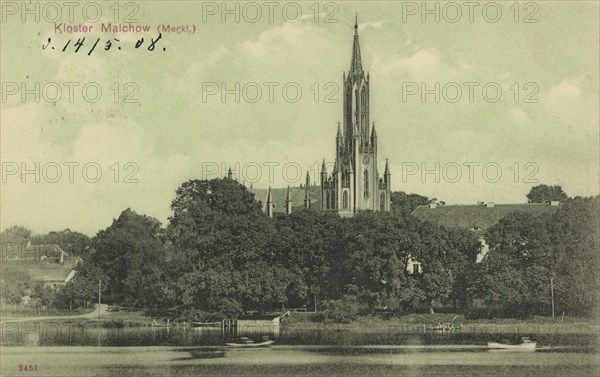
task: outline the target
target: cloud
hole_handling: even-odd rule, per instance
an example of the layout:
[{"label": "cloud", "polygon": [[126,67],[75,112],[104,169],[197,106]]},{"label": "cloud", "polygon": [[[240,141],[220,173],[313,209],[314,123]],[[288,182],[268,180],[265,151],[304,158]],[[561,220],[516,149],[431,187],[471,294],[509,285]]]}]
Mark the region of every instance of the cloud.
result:
[{"label": "cloud", "polygon": [[361,32],[366,29],[371,28],[377,29],[381,29],[383,25],[387,22],[389,21],[385,20],[381,20],[379,21],[362,23],[364,22],[359,22],[358,28],[359,32]]},{"label": "cloud", "polygon": [[398,56],[394,56],[384,61],[375,56],[375,59],[372,64],[372,71],[382,76],[393,76],[400,75],[406,78],[412,78],[419,79],[430,78],[438,73],[442,70],[441,58],[441,54],[439,50],[433,47],[419,50],[411,56],[406,57]]},{"label": "cloud", "polygon": [[272,57],[270,58],[283,57],[285,54],[296,55],[293,53],[304,52],[309,48],[313,48],[314,44],[309,42],[309,40],[315,40],[311,37],[316,33],[322,35],[322,31],[309,24],[300,23],[286,23],[261,33],[256,40],[247,40],[239,43],[241,50],[253,57],[258,58]]}]

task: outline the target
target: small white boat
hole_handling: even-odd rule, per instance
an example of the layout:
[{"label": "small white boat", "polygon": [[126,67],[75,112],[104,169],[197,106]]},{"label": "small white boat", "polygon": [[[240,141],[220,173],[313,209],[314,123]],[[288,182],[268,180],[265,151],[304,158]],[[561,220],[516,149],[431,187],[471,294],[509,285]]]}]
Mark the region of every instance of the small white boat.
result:
[{"label": "small white boat", "polygon": [[495,342],[488,342],[487,345],[489,349],[500,350],[525,350],[530,351],[536,349],[536,342],[531,341],[529,338],[524,337],[521,344],[507,344]]},{"label": "small white boat", "polygon": [[266,347],[274,343],[274,341],[272,340],[265,340],[261,342],[255,342],[251,340],[246,337],[242,337],[241,339],[240,337],[240,343],[226,343],[227,346],[240,348],[257,347]]}]

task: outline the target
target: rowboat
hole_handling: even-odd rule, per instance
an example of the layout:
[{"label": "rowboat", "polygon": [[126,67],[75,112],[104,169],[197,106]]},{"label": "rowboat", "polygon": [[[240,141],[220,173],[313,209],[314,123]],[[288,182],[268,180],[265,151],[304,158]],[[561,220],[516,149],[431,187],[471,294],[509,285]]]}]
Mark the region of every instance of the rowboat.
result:
[{"label": "rowboat", "polygon": [[255,342],[251,340],[246,337],[242,337],[241,339],[240,337],[240,343],[226,343],[227,346],[240,348],[259,347],[266,347],[274,343],[274,341],[272,340],[265,340],[261,342]]},{"label": "rowboat", "polygon": [[531,341],[529,338],[525,337],[522,339],[522,343],[518,344],[507,344],[495,342],[487,342],[488,349],[499,350],[518,350],[531,351],[536,349],[536,342]]}]

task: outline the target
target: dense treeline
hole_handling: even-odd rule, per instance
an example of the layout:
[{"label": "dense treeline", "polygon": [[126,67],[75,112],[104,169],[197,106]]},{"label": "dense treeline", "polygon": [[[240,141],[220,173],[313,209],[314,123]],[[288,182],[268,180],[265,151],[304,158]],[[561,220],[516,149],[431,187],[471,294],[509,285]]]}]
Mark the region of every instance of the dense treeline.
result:
[{"label": "dense treeline", "polygon": [[[267,217],[254,197],[240,184],[228,178],[209,181],[191,180],[178,189],[172,204],[173,215],[165,229],[155,219],[126,210],[106,229],[99,232],[89,243],[79,275],[53,298],[56,306],[77,305],[96,300],[100,279],[104,301],[159,311],[178,319],[209,320],[235,316],[247,310],[267,311],[284,307],[305,307],[310,310],[360,307],[365,313],[385,308],[400,313],[434,309],[463,312],[473,316],[508,316],[549,315],[551,311],[550,279],[553,280],[556,312],[571,315],[593,316],[597,311],[600,282],[598,262],[599,197],[567,199],[553,215],[537,216],[514,212],[484,234],[490,250],[479,264],[476,260],[482,244],[472,232],[441,227],[409,216],[415,206],[429,203],[429,198],[396,192],[394,210],[389,213],[362,212],[351,218],[298,209],[290,216]],[[421,262],[421,273],[410,273],[407,269],[410,260]]]},{"label": "dense treeline", "polygon": [[504,218],[487,232],[485,238],[491,249],[482,262],[476,265],[470,277],[468,290],[470,298],[485,303],[485,310],[479,310],[479,315],[496,316],[528,316],[533,314],[548,315],[552,309],[552,286],[554,287],[555,313],[560,314],[590,316],[598,315],[600,292],[599,254],[600,248],[600,198],[577,198],[567,199],[553,215],[535,216],[523,213],[515,213]]},{"label": "dense treeline", "polygon": [[[297,210],[290,216],[280,216],[270,219],[261,211],[261,204],[239,183],[228,179],[207,181],[189,181],[180,187],[172,204],[173,215],[164,231],[156,221],[128,210],[93,239],[93,249],[76,284],[91,286],[102,277],[107,299],[135,306],[172,310],[176,316],[183,318],[208,319],[237,315],[248,310],[266,311],[284,307],[306,307],[311,310],[330,300],[351,300],[360,304],[367,311],[385,307],[398,310],[428,309],[434,305],[446,305],[455,309],[464,308],[466,295],[465,274],[474,263],[480,247],[479,241],[467,231],[450,230],[420,221],[402,213],[360,213],[353,218],[345,219],[315,211]],[[421,262],[423,274],[409,274],[406,268],[410,257]]]}]

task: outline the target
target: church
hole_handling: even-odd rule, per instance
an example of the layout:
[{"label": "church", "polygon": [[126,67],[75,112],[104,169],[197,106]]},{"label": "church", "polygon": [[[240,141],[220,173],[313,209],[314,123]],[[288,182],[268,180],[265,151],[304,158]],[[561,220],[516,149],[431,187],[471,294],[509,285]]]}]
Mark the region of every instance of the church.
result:
[{"label": "church", "polygon": [[350,70],[343,75],[343,124],[338,123],[337,135],[335,141],[336,157],[332,173],[328,174],[324,159],[320,173],[321,183],[321,211],[337,212],[341,216],[348,217],[353,216],[355,212],[363,210],[382,211],[389,211],[391,206],[391,177],[387,159],[383,176],[379,176],[378,165],[378,139],[374,123],[370,124],[369,93],[370,78],[368,73],[365,75],[362,65],[357,22],[355,22],[355,29]]},{"label": "church", "polygon": [[[277,213],[291,214],[294,207],[325,212],[333,212],[345,217],[351,217],[358,211],[366,210],[377,211],[391,211],[391,176],[387,159],[383,176],[378,175],[378,139],[374,123],[370,124],[369,95],[369,74],[365,74],[362,66],[357,21],[353,28],[355,28],[350,71],[343,74],[343,124],[339,121],[335,141],[336,156],[332,174],[328,173],[324,159],[320,174],[320,186],[312,185],[308,172],[304,187],[273,188],[263,189],[249,188],[256,198],[263,198],[263,211],[271,218]],[[232,178],[231,169],[227,177]]]}]

